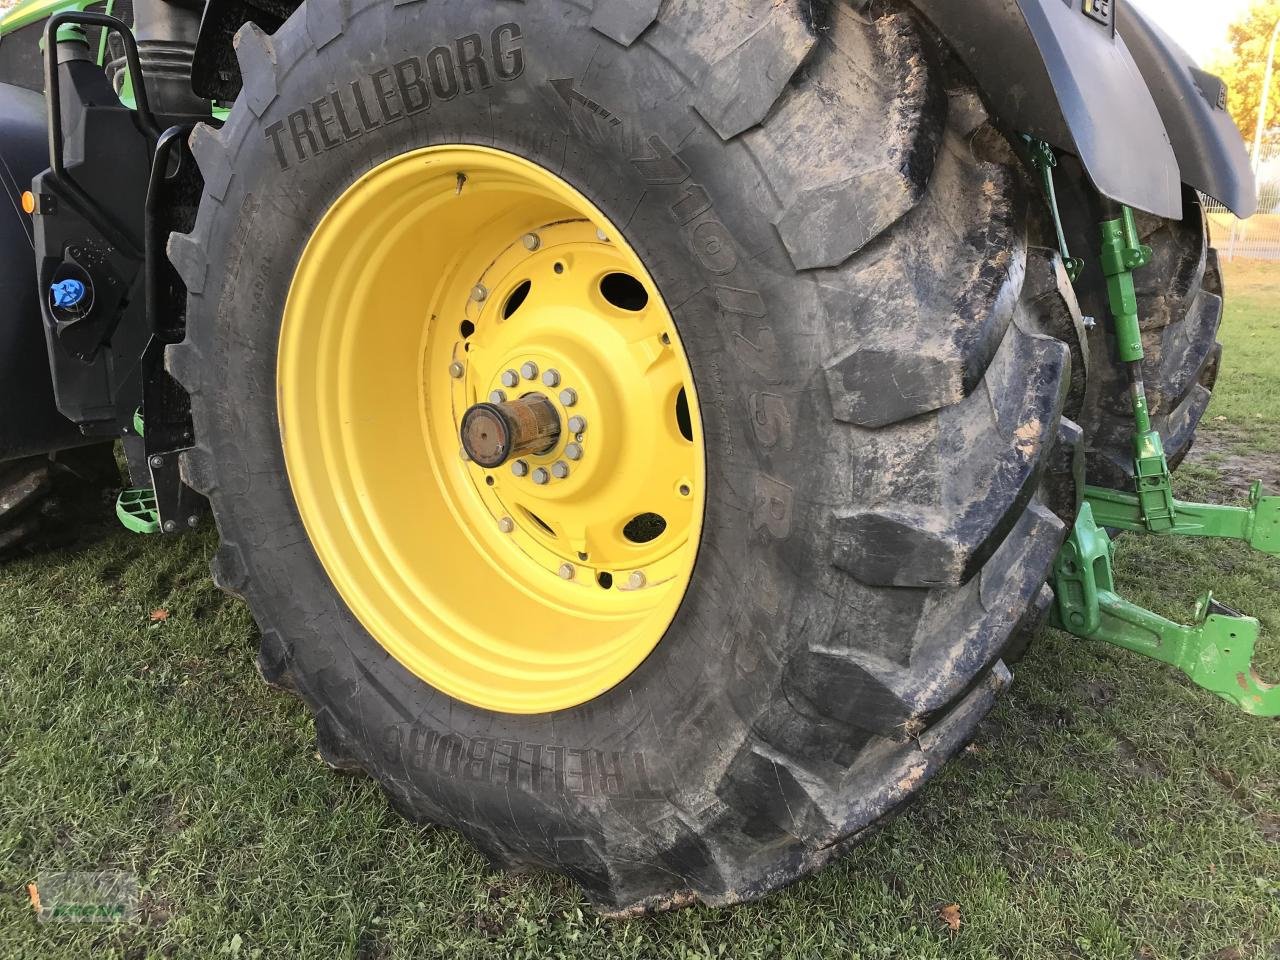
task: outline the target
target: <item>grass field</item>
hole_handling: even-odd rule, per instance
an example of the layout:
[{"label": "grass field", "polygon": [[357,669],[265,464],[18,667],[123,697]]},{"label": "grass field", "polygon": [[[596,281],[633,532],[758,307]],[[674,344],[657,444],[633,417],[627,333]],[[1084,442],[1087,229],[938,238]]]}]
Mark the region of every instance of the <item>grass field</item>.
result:
[{"label": "grass field", "polygon": [[[206,579],[212,533],[170,543],[115,533],[97,545],[0,569],[0,958],[359,958],[486,957],[751,958],[1193,958],[1245,960],[1280,957],[1280,723],[1246,718],[1156,663],[1045,630],[1018,671],[1014,689],[981,728],[973,746],[882,834],[815,878],[758,904],[719,911],[699,909],[615,924],[591,916],[570,884],[550,876],[494,876],[456,835],[408,826],[391,813],[371,781],[333,774],[315,758],[312,724],[298,702],[263,688],[254,669],[255,629],[245,607],[220,595]],[[1235,264],[1231,267],[1225,368],[1198,454],[1179,475],[1184,495],[1231,500],[1259,473],[1280,490],[1280,269]],[[1230,544],[1158,543],[1130,537],[1122,545],[1121,588],[1171,617],[1186,617],[1201,587],[1261,618],[1269,638],[1280,638],[1280,567]],[[124,926],[37,924],[25,887],[48,870],[124,869],[140,876],[142,923]],[[1272,642],[1264,662],[1280,675],[1280,642]],[[949,930],[938,913],[952,903],[961,928]]]}]

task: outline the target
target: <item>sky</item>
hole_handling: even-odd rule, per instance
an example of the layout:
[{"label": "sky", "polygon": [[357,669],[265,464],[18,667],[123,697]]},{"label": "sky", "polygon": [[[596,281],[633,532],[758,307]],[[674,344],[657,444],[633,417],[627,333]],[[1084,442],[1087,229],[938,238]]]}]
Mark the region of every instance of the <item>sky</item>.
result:
[{"label": "sky", "polygon": [[1250,5],[1250,0],[1140,0],[1129,0],[1152,19],[1201,64],[1211,60],[1215,54],[1226,49],[1227,29],[1230,23],[1242,16]]}]

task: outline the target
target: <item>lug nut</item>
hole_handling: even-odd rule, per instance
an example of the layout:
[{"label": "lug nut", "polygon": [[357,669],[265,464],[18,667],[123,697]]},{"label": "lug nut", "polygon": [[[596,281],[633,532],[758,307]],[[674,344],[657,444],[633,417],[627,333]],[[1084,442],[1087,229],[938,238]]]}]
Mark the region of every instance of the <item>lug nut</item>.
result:
[{"label": "lug nut", "polygon": [[509,534],[513,532],[515,526],[513,520],[509,517],[504,517],[499,520],[498,525],[499,531],[504,534]]},{"label": "lug nut", "polygon": [[164,457],[157,455],[150,458],[150,466],[153,468],[160,468],[164,466]]},{"label": "lug nut", "polygon": [[559,372],[554,369],[547,369],[542,375],[542,381],[545,386],[553,388],[558,386],[561,380]]},{"label": "lug nut", "polygon": [[639,589],[644,587],[647,581],[644,573],[640,571],[633,571],[628,578],[628,586],[632,589]]},{"label": "lug nut", "polygon": [[172,520],[165,520],[163,526],[164,531],[168,533],[173,533],[177,531],[178,525],[176,521]]},{"label": "lug nut", "polygon": [[485,301],[488,297],[489,293],[486,287],[481,284],[477,284],[473,289],[471,296],[474,301],[479,302]]},{"label": "lug nut", "polygon": [[533,472],[531,478],[536,485],[544,485],[548,483],[550,479],[550,475],[546,469],[542,467],[538,467]]},{"label": "lug nut", "polygon": [[502,373],[500,378],[504,387],[513,388],[517,386],[519,382],[519,376],[515,370],[508,369]]},{"label": "lug nut", "polygon": [[568,460],[575,461],[580,460],[583,454],[583,450],[580,444],[576,442],[571,442],[565,446],[564,455]]},{"label": "lug nut", "polygon": [[537,380],[539,369],[536,363],[531,361],[523,364],[521,368],[521,375],[528,380]]},{"label": "lug nut", "polygon": [[552,475],[557,479],[564,479],[568,477],[570,472],[569,464],[562,460],[554,463],[551,468]]},{"label": "lug nut", "polygon": [[519,478],[527,476],[529,472],[529,467],[527,462],[523,460],[517,460],[512,463],[511,468],[513,475]]},{"label": "lug nut", "polygon": [[464,366],[459,361],[453,361],[449,367],[449,374],[454,379],[461,379],[465,372]]},{"label": "lug nut", "polygon": [[570,417],[567,424],[569,433],[576,434],[585,432],[587,425],[586,419],[580,415],[575,415]]},{"label": "lug nut", "polygon": [[489,394],[489,401],[496,404],[505,402],[506,398],[506,395],[504,391],[496,389]]},{"label": "lug nut", "polygon": [[528,251],[533,252],[540,248],[541,244],[541,238],[535,233],[528,233],[521,239],[524,246]]},{"label": "lug nut", "polygon": [[576,571],[573,565],[569,563],[563,563],[560,567],[558,572],[560,577],[565,580],[571,580],[575,578]]},{"label": "lug nut", "polygon": [[563,406],[568,407],[574,406],[578,400],[577,392],[571,388],[566,388],[560,392],[559,399]]}]

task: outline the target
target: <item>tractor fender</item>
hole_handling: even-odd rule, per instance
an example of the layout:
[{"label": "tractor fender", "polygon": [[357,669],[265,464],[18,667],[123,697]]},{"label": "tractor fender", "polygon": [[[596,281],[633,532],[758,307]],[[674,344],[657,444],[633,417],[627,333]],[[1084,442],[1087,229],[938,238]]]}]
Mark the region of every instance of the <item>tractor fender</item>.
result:
[{"label": "tractor fender", "polygon": [[1256,211],[1257,202],[1255,182],[1242,136],[1227,111],[1227,86],[1221,79],[1198,68],[1191,57],[1138,9],[1127,3],[1120,8],[1118,28],[1142,74],[1161,114],[1185,183],[1225,205],[1240,218],[1247,218]]},{"label": "tractor fender", "polygon": [[43,323],[35,260],[31,219],[22,210],[21,197],[31,186],[32,179],[48,166],[48,144],[44,98],[39,94],[11,84],[0,83],[0,206],[0,461],[79,446],[87,442],[78,429],[56,409]]},{"label": "tractor fender", "polygon": [[[1132,207],[1174,220],[1182,217],[1182,183],[1186,181],[1242,213],[1253,211],[1253,186],[1241,143],[1225,111],[1204,101],[1203,88],[1216,98],[1221,81],[1195,69],[1187,55],[1121,0],[911,0],[950,43],[985,92],[993,112],[1010,129],[1033,135],[1077,156],[1099,193]],[[209,0],[205,7],[195,58],[194,81],[197,93],[229,101],[239,93],[239,74],[231,43],[232,34],[248,19],[270,31],[279,27],[301,0]]]},{"label": "tractor fender", "polygon": [[911,0],[949,42],[976,79],[994,113],[1007,128],[1034,136],[1078,157],[1097,191],[1115,201],[1170,219],[1183,218],[1180,167],[1152,93],[1122,36],[1117,32],[1115,14],[1121,0]]}]

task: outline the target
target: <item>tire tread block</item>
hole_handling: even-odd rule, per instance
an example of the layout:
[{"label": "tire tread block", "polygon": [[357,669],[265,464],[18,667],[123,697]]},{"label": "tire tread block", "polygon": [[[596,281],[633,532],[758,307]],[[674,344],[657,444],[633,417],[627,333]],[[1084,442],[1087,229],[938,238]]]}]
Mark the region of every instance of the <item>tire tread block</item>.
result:
[{"label": "tire tread block", "polygon": [[699,80],[693,106],[723,140],[729,140],[763,121],[793,76],[818,42],[800,10],[798,0],[775,0],[769,3],[743,39],[708,65]]},{"label": "tire tread block", "polygon": [[[960,402],[978,387],[1001,344],[1017,307],[1026,272],[1025,201],[1011,170],[995,164],[966,164],[950,150],[940,157],[926,198],[904,219],[887,248],[847,276],[822,276],[822,292],[833,321],[833,341],[839,347],[823,364],[834,419],[860,426],[883,427]],[[936,255],[945,246],[946,258]]]},{"label": "tire tread block", "polygon": [[[920,29],[904,14],[890,14],[868,24],[844,6],[837,8],[813,58],[783,95],[767,124],[747,135],[749,146],[769,174],[783,205],[775,224],[797,270],[840,266],[919,203],[929,184],[942,136],[948,101],[937,71],[930,69]],[[869,75],[858,62],[883,62],[891,73],[888,78]],[[834,126],[849,133],[841,137],[819,136],[821,130]],[[859,158],[852,166],[847,159],[851,152]]]},{"label": "tire tread block", "polygon": [[[865,469],[890,475],[878,504],[837,513],[831,562],[868,585],[926,587],[961,585],[974,575],[1006,535],[1032,497],[1047,446],[1056,440],[1069,360],[1065,344],[1011,327],[988,375],[987,388],[935,416],[932,431],[920,430],[925,443],[913,450],[893,449],[891,444],[870,444]],[[922,468],[938,479],[931,501],[921,502],[915,490]]]},{"label": "tire tread block", "polygon": [[630,46],[657,18],[662,0],[596,0],[591,19],[591,28],[624,46]]}]

